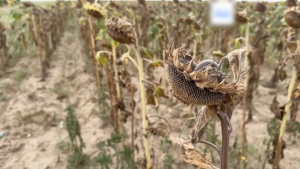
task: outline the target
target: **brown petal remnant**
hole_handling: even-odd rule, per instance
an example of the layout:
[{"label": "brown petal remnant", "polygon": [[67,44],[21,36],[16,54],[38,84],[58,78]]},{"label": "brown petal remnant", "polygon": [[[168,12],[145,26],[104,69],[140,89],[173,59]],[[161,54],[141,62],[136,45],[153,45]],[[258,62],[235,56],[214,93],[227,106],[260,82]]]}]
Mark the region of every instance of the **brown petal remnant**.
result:
[{"label": "brown petal remnant", "polygon": [[96,3],[91,4],[87,3],[83,5],[84,9],[88,12],[87,13],[97,19],[101,19],[106,18],[107,15],[105,9],[99,4],[94,4]]},{"label": "brown petal remnant", "polygon": [[257,2],[256,4],[255,2],[254,9],[259,12],[264,13],[266,10],[267,9],[265,4],[260,2]]},{"label": "brown petal remnant", "polygon": [[133,44],[135,43],[135,39],[132,32],[132,27],[131,23],[125,21],[119,18],[112,17],[112,18],[108,20],[105,22],[106,30],[107,33],[111,38],[120,43],[129,44]]},{"label": "brown petal remnant", "polygon": [[294,28],[300,28],[300,13],[298,9],[296,8],[298,7],[292,7],[288,9],[285,12],[285,20],[288,25]]}]

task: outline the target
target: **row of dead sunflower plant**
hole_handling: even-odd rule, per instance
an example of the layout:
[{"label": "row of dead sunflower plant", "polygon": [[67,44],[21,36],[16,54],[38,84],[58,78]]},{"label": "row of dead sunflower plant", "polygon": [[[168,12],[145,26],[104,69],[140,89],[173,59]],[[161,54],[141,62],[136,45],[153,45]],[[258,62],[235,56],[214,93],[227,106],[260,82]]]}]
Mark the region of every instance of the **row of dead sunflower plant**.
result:
[{"label": "row of dead sunflower plant", "polygon": [[37,48],[41,71],[41,81],[44,81],[46,77],[46,71],[50,65],[51,55],[59,43],[61,37],[62,37],[64,29],[68,20],[72,14],[72,7],[71,2],[57,1],[55,4],[48,8],[42,7],[34,4],[30,2],[24,2],[22,7],[24,11],[25,17],[25,23],[27,27],[28,37],[35,46]]},{"label": "row of dead sunflower plant", "polygon": [[[121,142],[121,148],[125,148],[125,140],[123,122],[124,124],[126,122],[129,115],[132,117],[131,133],[131,148],[134,149],[136,136],[135,129],[135,118],[134,114],[136,105],[133,95],[137,91],[137,87],[131,82],[130,73],[128,67],[133,65],[138,71],[140,98],[144,143],[145,157],[139,158],[144,160],[138,160],[141,165],[146,168],[152,168],[153,166],[150,150],[149,135],[156,132],[155,128],[148,126],[148,118],[152,117],[151,115],[147,115],[146,108],[147,104],[158,106],[158,98],[163,97],[168,98],[165,93],[161,83],[154,82],[145,75],[144,62],[148,63],[146,67],[148,71],[157,67],[163,67],[164,65],[162,61],[151,61],[145,58],[146,57],[153,54],[144,46],[147,46],[147,42],[144,38],[140,39],[137,35],[138,33],[147,35],[147,28],[136,26],[136,22],[135,18],[131,18],[135,25],[125,20],[115,16],[113,17],[108,17],[109,11],[108,5],[112,6],[112,3],[107,3],[102,7],[98,2],[92,3],[84,2],[83,7],[88,15],[82,14],[80,20],[83,36],[87,42],[91,59],[95,62],[94,66],[99,74],[103,71],[100,69],[105,67],[107,74],[106,78],[110,95],[111,105],[113,110],[111,113],[117,133],[123,135],[123,138]],[[131,97],[130,106],[131,108],[131,112],[126,109],[123,98],[124,96],[122,88],[126,88]],[[165,126],[166,133],[169,133],[169,127]],[[139,44],[139,40],[141,40],[142,45]],[[134,159],[134,152],[131,157]],[[125,51],[120,54],[121,50]],[[130,65],[128,61],[132,63]]]}]

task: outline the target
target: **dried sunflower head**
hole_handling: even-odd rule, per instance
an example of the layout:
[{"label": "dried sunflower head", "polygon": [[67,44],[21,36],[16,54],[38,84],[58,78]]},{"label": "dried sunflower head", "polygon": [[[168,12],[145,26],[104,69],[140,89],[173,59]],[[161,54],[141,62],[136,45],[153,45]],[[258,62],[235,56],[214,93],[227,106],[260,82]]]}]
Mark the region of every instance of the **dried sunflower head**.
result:
[{"label": "dried sunflower head", "polygon": [[30,7],[36,6],[31,2],[24,2],[22,3],[25,8]]},{"label": "dried sunflower head", "polygon": [[106,18],[107,14],[106,15],[106,10],[99,4],[91,4],[87,3],[83,5],[84,9],[88,12],[87,13],[97,19],[99,19]]},{"label": "dried sunflower head", "polygon": [[288,25],[294,28],[300,28],[300,13],[298,9],[296,8],[298,7],[292,7],[288,9],[285,12],[285,20]]},{"label": "dried sunflower head", "polygon": [[[168,74],[168,81],[170,85],[173,96],[185,104],[207,105],[208,106],[213,105],[217,105],[224,102],[236,100],[237,96],[243,95],[243,87],[240,85],[236,85],[236,83],[229,83],[225,81],[222,73],[218,64],[210,60],[205,60],[201,62],[197,63],[194,58],[186,54],[182,54],[186,47],[175,48],[170,46],[168,53],[168,66],[167,70]],[[230,59],[234,57],[229,57],[235,53],[231,52],[228,57]]]},{"label": "dried sunflower head", "polygon": [[200,30],[201,29],[200,25],[196,22],[193,22],[192,27],[196,30]]},{"label": "dried sunflower head", "polygon": [[132,24],[119,18],[116,18],[112,17],[112,18],[108,20],[105,22],[106,30],[107,33],[111,38],[120,43],[129,44],[133,44],[135,43],[135,39],[132,32]]},{"label": "dried sunflower head", "polygon": [[194,20],[189,17],[185,17],[187,18],[184,18],[184,23],[188,25],[192,24],[194,21]]},{"label": "dried sunflower head", "polygon": [[286,0],[285,3],[286,6],[289,7],[297,6],[297,1],[295,0]]},{"label": "dried sunflower head", "polygon": [[248,22],[248,18],[241,13],[237,13],[236,16],[236,21],[243,24]]},{"label": "dried sunflower head", "polygon": [[266,10],[267,9],[265,4],[260,2],[257,2],[256,4],[255,2],[254,9],[259,12],[264,13]]}]

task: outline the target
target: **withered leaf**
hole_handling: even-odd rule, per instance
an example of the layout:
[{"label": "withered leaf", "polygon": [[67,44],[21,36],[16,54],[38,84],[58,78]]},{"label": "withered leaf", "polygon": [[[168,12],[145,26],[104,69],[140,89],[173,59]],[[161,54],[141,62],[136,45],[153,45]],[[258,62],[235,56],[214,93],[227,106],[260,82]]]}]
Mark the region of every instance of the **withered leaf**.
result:
[{"label": "withered leaf", "polygon": [[103,55],[97,53],[96,55],[96,59],[98,62],[99,63],[102,65],[106,65],[107,61],[107,57],[106,57]]},{"label": "withered leaf", "polygon": [[149,69],[153,69],[157,67],[164,67],[164,65],[162,61],[154,61],[148,65],[147,68]]},{"label": "withered leaf", "polygon": [[158,123],[152,126],[148,126],[146,129],[146,133],[149,134],[155,135],[159,136],[166,137],[169,135],[170,131],[170,130],[167,124],[161,122],[159,123]]},{"label": "withered leaf", "polygon": [[298,84],[298,88],[297,86],[294,92],[293,97],[295,99],[300,99],[300,84]]},{"label": "withered leaf", "polygon": [[223,54],[220,50],[216,51],[213,51],[213,55],[217,57],[223,57],[224,56],[224,52]]},{"label": "withered leaf", "polygon": [[150,105],[156,105],[155,100],[154,94],[153,96],[154,90],[151,88],[147,88],[146,90],[146,94],[147,104]]},{"label": "withered leaf", "polygon": [[121,78],[125,80],[125,79],[129,77],[129,74],[127,70],[125,69],[124,68],[121,72]]},{"label": "withered leaf", "polygon": [[127,89],[129,93],[133,93],[137,92],[137,88],[136,85],[135,85],[131,83],[127,86],[128,88]]},{"label": "withered leaf", "polygon": [[183,152],[182,156],[184,160],[184,161],[190,164],[196,165],[197,167],[197,169],[219,169],[213,165],[212,165],[210,161],[211,161],[210,157],[207,157],[207,155],[204,155],[204,156],[197,151],[198,150],[192,149],[185,149],[184,154]]},{"label": "withered leaf", "polygon": [[287,78],[287,74],[285,70],[281,69],[279,71],[278,77],[280,81],[282,81],[286,79]]},{"label": "withered leaf", "polygon": [[160,97],[169,98],[165,93],[165,91],[163,87],[156,85],[155,86],[155,91],[154,95],[157,97]]},{"label": "withered leaf", "polygon": [[154,56],[153,55],[150,50],[146,49],[148,48],[143,47],[141,51],[141,55],[146,57],[146,58],[150,59]]},{"label": "withered leaf", "polygon": [[279,106],[279,102],[277,100],[277,96],[274,96],[272,103],[270,106],[270,109],[272,113],[276,114],[278,112]]},{"label": "withered leaf", "polygon": [[134,110],[136,106],[136,104],[135,100],[133,100],[130,102],[130,106],[132,110]]}]

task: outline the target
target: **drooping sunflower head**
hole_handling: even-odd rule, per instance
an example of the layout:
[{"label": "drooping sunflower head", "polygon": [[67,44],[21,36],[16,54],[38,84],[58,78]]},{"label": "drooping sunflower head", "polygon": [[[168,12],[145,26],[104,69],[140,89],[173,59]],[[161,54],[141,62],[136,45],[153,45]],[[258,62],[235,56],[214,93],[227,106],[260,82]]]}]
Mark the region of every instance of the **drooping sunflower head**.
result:
[{"label": "drooping sunflower head", "polygon": [[132,25],[131,23],[119,18],[111,17],[113,18],[111,18],[105,22],[106,31],[109,36],[114,40],[120,43],[129,44],[134,44],[135,42],[135,38],[132,32]]},{"label": "drooping sunflower head", "polygon": [[242,24],[244,24],[248,22],[248,19],[243,13],[239,12],[241,13],[236,13],[236,21]]},{"label": "drooping sunflower head", "polygon": [[[168,74],[168,80],[173,96],[182,102],[186,104],[209,105],[216,105],[223,102],[237,102],[238,99],[241,98],[244,93],[243,86],[238,81],[230,82],[225,80],[224,73],[222,73],[220,69],[220,65],[212,60],[203,60],[199,62],[188,53],[184,46],[175,49],[173,42],[172,42],[168,49],[168,66],[167,70]],[[231,67],[235,67],[240,65],[235,63],[241,55],[242,50],[237,50],[229,53],[225,57],[230,61]],[[235,73],[237,71],[234,69]]]},{"label": "drooping sunflower head", "polygon": [[296,28],[300,28],[300,11],[296,8],[298,7],[292,7],[288,9],[285,12],[285,17],[284,15],[286,23],[291,27]]},{"label": "drooping sunflower head", "polygon": [[97,19],[99,19],[106,18],[107,14],[105,9],[99,4],[91,4],[87,3],[83,5],[84,9],[88,12],[87,13]]},{"label": "drooping sunflower head", "polygon": [[261,2],[257,2],[256,4],[255,2],[254,9],[259,12],[264,13],[266,10],[267,9],[265,4]]}]

